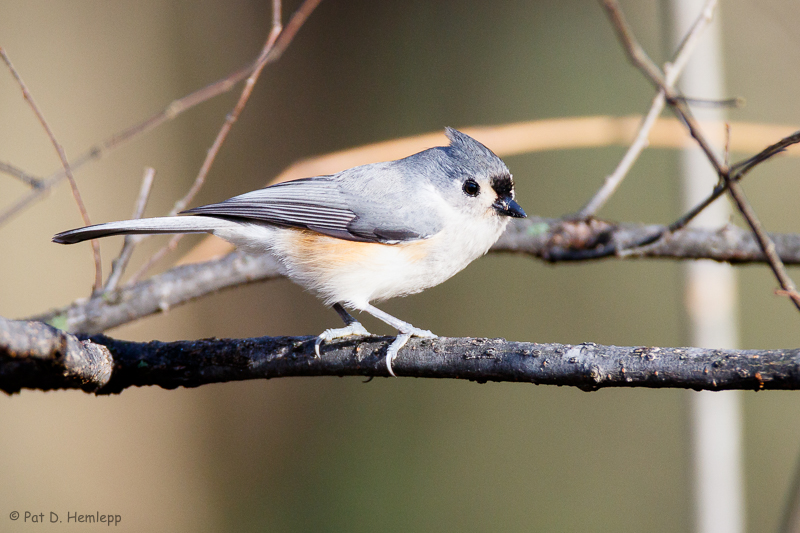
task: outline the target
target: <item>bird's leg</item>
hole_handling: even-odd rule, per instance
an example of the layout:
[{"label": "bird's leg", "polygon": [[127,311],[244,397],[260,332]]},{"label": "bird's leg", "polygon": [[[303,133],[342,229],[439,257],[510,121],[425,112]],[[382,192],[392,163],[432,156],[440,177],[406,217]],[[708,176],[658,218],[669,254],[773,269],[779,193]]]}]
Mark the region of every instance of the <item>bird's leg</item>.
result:
[{"label": "bird's leg", "polygon": [[345,309],[341,303],[335,303],[332,307],[337,313],[345,323],[348,326],[354,323],[358,323],[358,320],[356,319]]},{"label": "bird's leg", "polygon": [[389,374],[395,377],[392,367],[392,363],[398,352],[408,341],[411,337],[430,338],[437,338],[437,336],[430,331],[417,328],[382,311],[369,304],[365,304],[360,310],[367,312],[380,320],[397,329],[399,333],[396,338],[388,348],[386,356],[386,363]]},{"label": "bird's leg", "polygon": [[370,334],[357,319],[348,313],[340,303],[335,303],[332,307],[347,325],[343,328],[328,329],[318,336],[315,343],[315,351],[316,357],[320,357],[320,345],[325,341],[329,341],[350,336],[369,336]]}]

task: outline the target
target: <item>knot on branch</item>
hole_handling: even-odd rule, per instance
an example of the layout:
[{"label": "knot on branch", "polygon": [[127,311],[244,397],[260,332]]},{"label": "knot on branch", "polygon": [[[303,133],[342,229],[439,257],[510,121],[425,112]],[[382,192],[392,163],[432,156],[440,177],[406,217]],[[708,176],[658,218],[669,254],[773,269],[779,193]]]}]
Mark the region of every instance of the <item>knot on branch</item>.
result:
[{"label": "knot on branch", "polygon": [[41,322],[8,320],[0,317],[0,389],[8,393],[18,392],[21,388],[33,388],[43,390],[70,388],[80,388],[87,391],[94,391],[105,385],[110,379],[113,367],[113,360],[107,347],[92,342],[88,340],[83,341],[72,335]]},{"label": "knot on branch", "polygon": [[549,243],[550,253],[558,257],[559,251],[568,252],[593,250],[608,245],[613,239],[613,233],[618,225],[593,217],[582,220],[564,220],[551,227]]}]

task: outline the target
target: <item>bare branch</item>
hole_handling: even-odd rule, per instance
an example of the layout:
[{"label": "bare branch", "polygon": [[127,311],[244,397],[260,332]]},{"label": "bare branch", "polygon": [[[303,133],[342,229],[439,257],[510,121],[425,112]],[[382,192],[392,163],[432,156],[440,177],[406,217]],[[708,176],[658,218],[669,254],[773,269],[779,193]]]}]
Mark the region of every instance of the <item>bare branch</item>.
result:
[{"label": "bare branch", "polygon": [[[731,170],[725,162],[720,162],[710,145],[686,106],[684,100],[678,97],[674,90],[666,84],[660,73],[635,39],[626,21],[616,0],[604,0],[603,4],[607,11],[621,41],[634,65],[654,83],[665,95],[670,106],[687,127],[690,133],[702,150],[733,198],[739,210],[753,231],[772,270],[785,294],[789,296],[794,305],[800,310],[800,301],[794,284],[775,250],[775,245],[764,230],[753,209],[747,200],[737,180],[742,176],[734,177]],[[770,151],[771,147],[762,152],[775,153]]]},{"label": "bare branch", "polygon": [[731,129],[730,124],[726,122],[725,125],[725,140],[723,154],[723,161],[726,167],[730,168],[730,156],[731,134]]},{"label": "bare branch", "polygon": [[8,393],[16,392],[23,388],[35,388],[45,390],[61,388],[81,388],[87,391],[94,391],[108,383],[111,375],[113,360],[107,348],[89,341],[82,341],[71,335],[40,322],[11,321],[0,317],[0,389]]},{"label": "bare branch", "polygon": [[176,234],[170,238],[166,245],[159,249],[145,261],[143,265],[131,276],[127,283],[129,285],[137,283],[154,265],[169,253],[175,250],[183,236],[182,234]]},{"label": "bare branch", "polygon": [[[177,201],[167,216],[174,216],[184,210],[200,190],[211,167],[222,145],[234,124],[243,110],[263,69],[279,35],[282,30],[280,11],[274,15],[273,25],[267,40],[260,54],[254,70],[247,80],[238,100],[233,109],[227,116],[211,147],[208,151],[194,182],[185,196]],[[280,10],[279,1],[273,8]]]},{"label": "bare branch", "polygon": [[[584,219],[596,214],[607,202],[617,189],[641,153],[649,144],[649,135],[666,103],[664,91],[660,89],[654,98],[650,108],[641,125],[635,139],[613,172],[606,179],[603,185],[580,211],[574,217]],[[718,0],[707,0],[703,10],[681,44],[672,63],[665,64],[665,85],[673,87],[688,61],[698,42],[700,37],[713,18],[713,14]]]},{"label": "bare branch", "polygon": [[[246,78],[254,67],[254,63],[234,72],[222,79],[174,101],[161,111],[91,147],[73,160],[70,164],[72,169],[76,170],[91,161],[97,160],[108,152],[178,116],[193,107],[230,90],[239,82]],[[0,224],[5,222],[35,201],[42,198],[44,194],[66,177],[66,172],[62,169],[43,180],[41,187],[20,198],[17,202],[0,212]]]},{"label": "bare branch", "polygon": [[676,98],[686,104],[692,105],[694,107],[717,108],[739,108],[745,106],[745,99],[741,97],[734,97],[726,99],[718,100],[683,96],[683,95]]},{"label": "bare branch", "polygon": [[32,189],[17,199],[18,200],[0,212],[0,225],[7,221],[29,206],[32,202],[41,198],[50,191],[50,186],[47,181],[43,181],[40,187]]},{"label": "bare branch", "polygon": [[[31,93],[10,60],[5,50],[0,47],[0,55],[20,87],[24,98],[30,106],[46,133],[58,155],[71,188],[72,193],[83,221],[84,225],[91,225],[90,219],[84,204],[62,145],[56,139],[54,133],[38,107],[34,101]],[[91,241],[95,266],[95,277],[94,290],[98,291],[101,287],[102,281],[102,264],[101,260],[99,243],[96,239]],[[34,192],[40,190],[34,188]]]},{"label": "bare branch", "polygon": [[[571,345],[512,342],[501,339],[446,338],[420,340],[414,338],[400,353],[394,364],[394,370],[399,376],[459,379],[481,382],[494,381],[520,382],[574,386],[587,391],[611,387],[685,388],[697,390],[762,389],[800,389],[800,375],[797,371],[800,350],[719,350],[692,348],[622,347],[592,344]],[[210,383],[295,376],[388,376],[384,360],[386,348],[392,338],[370,337],[323,345],[322,357],[314,357],[314,337],[266,337],[247,339],[210,339],[194,341],[135,343],[96,335],[83,343],[113,358],[113,371],[107,384],[95,392],[99,394],[114,394],[132,386],[156,385],[168,389],[199,386]],[[60,350],[29,350],[25,353],[5,347],[5,337],[0,336],[0,389],[13,393],[23,388],[79,388],[83,383],[64,373],[57,363],[63,358]],[[29,323],[5,321],[18,329],[48,327]],[[29,359],[43,360],[53,364],[31,367]]]},{"label": "bare branch", "polygon": [[800,143],[800,130],[790,135],[785,137],[776,143],[766,148],[754,156],[742,162],[735,164],[731,167],[731,179],[740,180],[751,170],[756,166],[773,157],[778,154],[783,153],[789,146]]},{"label": "bare branch", "polygon": [[99,333],[113,327],[131,322],[139,318],[166,311],[173,307],[225,288],[280,277],[277,263],[267,256],[255,257],[236,252],[220,259],[204,263],[180,266],[132,285],[122,287],[103,295],[94,295],[90,298],[79,300],[65,307],[40,315],[37,319],[69,332],[78,332],[90,334]]},{"label": "bare branch", "polygon": [[[272,29],[256,63],[254,70],[247,80],[240,96],[232,112],[228,114],[212,146],[207,153],[206,157],[194,182],[187,194],[176,202],[168,216],[174,216],[185,209],[201,188],[222,145],[234,124],[243,110],[252,93],[254,86],[276,47],[283,30],[281,22],[281,1],[274,1]],[[178,234],[173,236],[167,244],[156,252],[131,278],[131,282],[137,281],[158,261],[175,248],[184,235]],[[289,37],[281,40],[281,46],[285,49],[310,13],[320,0],[307,0],[289,21],[293,31]]]},{"label": "bare branch", "polygon": [[[112,270],[103,289],[104,294],[114,290],[117,286],[120,278],[125,270],[133,252],[134,247],[146,237],[146,235],[126,235],[124,239],[123,246],[118,258],[112,262]],[[145,171],[137,200],[132,217],[132,219],[138,219],[142,217],[145,210],[155,176],[155,169],[148,167]]]},{"label": "bare branch", "polygon": [[[99,159],[108,152],[130,140],[159,126],[165,122],[172,120],[182,113],[195,106],[232,89],[235,85],[249,76],[263,58],[260,57],[250,64],[235,71],[224,78],[172,102],[163,110],[91,147],[72,161],[69,166],[74,171],[91,161]],[[299,29],[321,0],[306,0],[294,14],[266,59],[266,63],[271,63],[279,59]],[[50,188],[63,180],[67,175],[63,169],[54,173],[42,181],[42,186],[21,197],[13,204],[0,212],[0,225],[20,212],[33,202],[42,198]]]},{"label": "bare branch", "polygon": [[775,244],[763,228],[754,210],[747,200],[739,183],[732,180],[726,175],[729,192],[736,202],[737,206],[755,235],[774,274],[783,290],[793,303],[800,311],[800,299],[795,286],[777,252]]},{"label": "bare branch", "polygon": [[[286,26],[280,34],[273,47],[269,52],[268,62],[274,61],[280,58],[294,38],[299,30],[303,25],[311,14],[321,2],[321,0],[305,0],[303,3],[292,16]],[[273,3],[273,25],[276,21],[275,10],[276,5]],[[280,8],[278,3],[278,13],[280,13]],[[281,22],[278,18],[277,22]]]},{"label": "bare branch", "polygon": [[679,118],[686,126],[689,132],[703,151],[716,172],[720,175],[727,170],[719,160],[706,137],[686,106],[683,97],[665,83],[664,77],[659,69],[649,57],[635,38],[616,0],[603,0],[602,3],[606,10],[617,34],[632,63],[665,95],[667,102]]},{"label": "bare branch", "polygon": [[0,172],[2,172],[17,178],[21,181],[29,186],[33,189],[37,189],[43,187],[43,181],[40,177],[34,176],[27,172],[13,165],[4,162],[0,162]]},{"label": "bare branch", "polygon": [[[667,227],[659,225],[617,224],[595,219],[565,222],[559,219],[547,219],[532,217],[523,221],[514,221],[493,248],[491,252],[513,252],[522,253],[551,262],[582,261],[615,257],[621,259],[643,258],[680,260],[693,259],[706,259],[734,264],[764,263],[766,258],[753,234],[732,224],[716,230],[701,228],[685,228],[672,234]],[[771,234],[779,255],[787,264],[800,265],[800,234]],[[645,247],[638,244],[647,241],[653,243]]]},{"label": "bare branch", "polygon": [[[731,169],[730,179],[734,181],[739,181],[757,165],[782,152],[789,146],[800,143],[800,130],[784,138],[780,141],[768,147],[749,159],[733,165]],[[679,231],[688,225],[691,220],[722,195],[728,188],[727,182],[723,180],[723,183],[714,188],[709,196],[688,212],[669,226],[668,231],[673,232]],[[647,243],[639,243],[641,245],[649,244],[652,240]]]},{"label": "bare branch", "polygon": [[779,533],[796,533],[800,532],[800,458],[795,465],[790,487],[789,486],[787,500],[784,505]]},{"label": "bare branch", "polygon": [[[764,262],[765,258],[751,232],[730,225],[717,231],[689,228],[657,240],[669,229],[660,225],[614,224],[595,219],[565,223],[559,219],[532,218],[514,221],[492,249],[492,253],[521,253],[550,262],[581,261],[612,257],[622,258],[709,259],[737,264]],[[222,289],[281,277],[277,264],[267,256],[251,256],[239,251],[211,261],[182,265],[132,285],[128,285],[103,295],[79,300],[67,306],[30,318],[51,324],[68,332],[94,334],[176,306]],[[800,265],[800,234],[772,235],[777,252],[786,263]],[[633,248],[634,244],[652,238],[656,243],[646,248]]]}]

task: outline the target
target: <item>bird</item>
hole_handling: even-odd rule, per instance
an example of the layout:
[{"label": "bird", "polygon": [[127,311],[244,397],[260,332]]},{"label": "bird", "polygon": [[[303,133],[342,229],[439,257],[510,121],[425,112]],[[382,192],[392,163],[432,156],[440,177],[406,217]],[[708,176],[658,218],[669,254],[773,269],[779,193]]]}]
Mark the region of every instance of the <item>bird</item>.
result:
[{"label": "bird", "polygon": [[315,357],[319,357],[321,344],[350,337],[371,335],[347,309],[368,313],[399,331],[387,350],[385,360],[389,375],[395,376],[392,363],[410,337],[437,338],[431,331],[420,329],[375,307],[372,303],[414,294],[444,282],[488,251],[503,233],[510,219],[528,216],[516,201],[513,177],[504,162],[488,148],[465,133],[449,127],[444,130],[450,144],[433,147],[401,159],[358,166],[330,175],[305,178],[275,184],[216,203],[188,209],[177,216],[136,219],[104,223],[60,232],[53,237],[54,243],[69,244],[113,235],[144,234],[211,233],[251,253],[273,255],[285,276],[319,297],[337,312],[346,326],[324,330],[315,340]]}]

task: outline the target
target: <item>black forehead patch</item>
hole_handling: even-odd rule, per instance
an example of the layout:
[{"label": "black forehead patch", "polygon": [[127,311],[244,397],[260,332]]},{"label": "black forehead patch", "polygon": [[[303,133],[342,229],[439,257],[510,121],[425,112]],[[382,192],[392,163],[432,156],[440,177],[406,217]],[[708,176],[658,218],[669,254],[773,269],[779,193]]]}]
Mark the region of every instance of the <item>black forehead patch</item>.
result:
[{"label": "black forehead patch", "polygon": [[502,175],[497,175],[490,178],[491,187],[499,197],[513,197],[513,180],[509,174],[504,174]]}]

